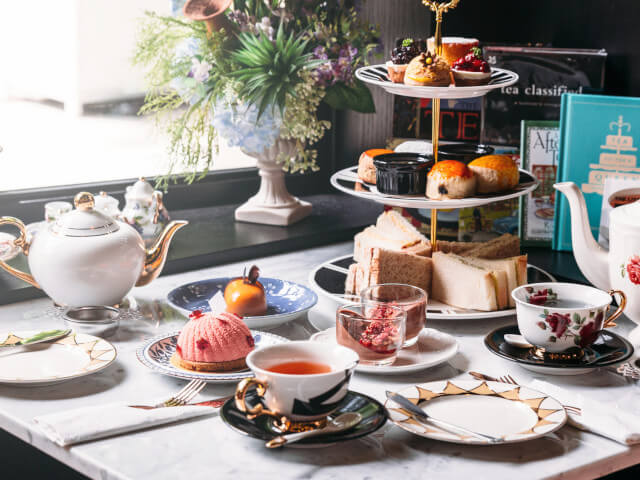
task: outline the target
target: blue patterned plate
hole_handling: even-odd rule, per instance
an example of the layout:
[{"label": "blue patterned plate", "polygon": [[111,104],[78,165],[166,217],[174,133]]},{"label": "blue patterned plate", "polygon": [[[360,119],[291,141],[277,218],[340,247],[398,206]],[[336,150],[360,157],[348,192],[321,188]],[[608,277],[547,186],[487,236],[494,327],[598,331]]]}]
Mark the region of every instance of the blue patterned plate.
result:
[{"label": "blue patterned plate", "polygon": [[[148,340],[135,351],[139,361],[152,370],[165,375],[190,380],[203,380],[211,383],[236,381],[253,376],[252,372],[248,369],[240,371],[224,372],[198,372],[186,370],[173,365],[170,360],[176,349],[179,331],[154,337]],[[266,332],[251,330],[257,348],[288,342],[286,338]]]},{"label": "blue patterned plate", "polygon": [[[250,316],[244,317],[245,323],[251,328],[270,328],[293,320],[309,310],[317,303],[318,298],[315,292],[305,286],[292,282],[271,278],[260,277],[259,281],[264,285],[267,302],[267,313],[263,316]],[[224,292],[224,288],[234,278],[224,277],[193,282],[178,287],[168,293],[168,302],[187,316],[194,310],[210,311],[209,300],[219,291]]]}]

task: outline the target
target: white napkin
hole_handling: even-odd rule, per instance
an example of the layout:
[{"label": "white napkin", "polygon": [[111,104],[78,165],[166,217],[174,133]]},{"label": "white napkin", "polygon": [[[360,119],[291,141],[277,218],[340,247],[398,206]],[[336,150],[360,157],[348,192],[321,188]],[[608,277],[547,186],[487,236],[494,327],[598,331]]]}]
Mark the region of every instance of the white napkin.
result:
[{"label": "white napkin", "polygon": [[624,411],[614,404],[596,401],[544,381],[535,380],[527,386],[552,396],[564,405],[579,407],[582,411],[580,416],[567,411],[570,424],[582,430],[594,433],[626,445],[640,443],[640,417]]},{"label": "white napkin", "polygon": [[90,441],[124,433],[214,413],[219,410],[209,406],[197,406],[167,407],[148,410],[130,407],[122,403],[114,403],[105,405],[79,408],[36,417],[34,421],[41,429],[47,438],[61,446],[67,446],[82,442]]}]

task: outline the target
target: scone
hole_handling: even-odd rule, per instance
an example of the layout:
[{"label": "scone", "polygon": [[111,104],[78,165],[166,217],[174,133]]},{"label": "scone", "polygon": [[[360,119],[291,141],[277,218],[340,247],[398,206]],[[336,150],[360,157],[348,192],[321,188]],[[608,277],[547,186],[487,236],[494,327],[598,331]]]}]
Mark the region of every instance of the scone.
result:
[{"label": "scone", "polygon": [[512,189],[519,184],[519,173],[517,165],[510,156],[504,155],[486,155],[478,158],[469,163],[469,167],[475,174],[477,178],[477,189],[478,193],[490,193],[503,191]]},{"label": "scone", "polygon": [[183,328],[178,337],[176,351],[171,359],[171,363],[179,367],[189,370],[211,372],[237,370],[246,368],[245,358],[254,348],[255,344],[254,339],[249,329],[238,315],[226,312],[218,314],[206,313],[196,310],[190,316],[190,320]]},{"label": "scone", "polygon": [[451,73],[449,64],[441,57],[426,52],[412,59],[405,72],[404,83],[408,85],[421,86],[447,86],[451,84]]},{"label": "scone", "polygon": [[[473,47],[479,46],[479,40],[474,38],[454,37],[442,37],[442,56],[447,63],[452,67],[456,60],[465,55]],[[435,52],[435,44],[434,37],[430,37],[427,42],[427,47],[429,51]]]},{"label": "scone", "polygon": [[459,199],[468,197],[474,195],[476,191],[476,177],[472,171],[464,163],[453,160],[444,160],[435,164],[429,173],[427,179],[427,185],[426,194],[428,198],[436,200],[451,199]]},{"label": "scone", "polygon": [[369,149],[360,155],[357,174],[360,179],[367,183],[376,184],[376,170],[374,164],[374,157],[378,155],[390,153],[394,153],[393,150],[383,149]]}]

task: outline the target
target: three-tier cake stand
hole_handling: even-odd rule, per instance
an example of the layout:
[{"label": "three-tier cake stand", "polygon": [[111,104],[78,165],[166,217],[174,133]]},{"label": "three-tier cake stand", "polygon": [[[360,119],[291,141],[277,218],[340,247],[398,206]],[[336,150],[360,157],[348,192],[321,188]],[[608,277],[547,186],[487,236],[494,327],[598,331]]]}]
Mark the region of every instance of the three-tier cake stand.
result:
[{"label": "three-tier cake stand", "polygon": [[[348,194],[390,206],[418,209],[431,209],[430,238],[433,250],[437,251],[437,209],[457,209],[478,206],[523,196],[537,188],[539,181],[530,173],[521,169],[519,183],[514,189],[496,194],[476,195],[468,198],[447,200],[431,200],[424,195],[389,195],[380,193],[374,185],[366,183],[359,179],[357,173],[357,165],[338,171],[331,176],[330,182],[335,188]],[[460,99],[484,96],[491,91],[512,85],[518,81],[518,75],[514,72],[499,68],[493,68],[489,84],[477,86],[454,86],[442,87],[414,86],[391,82],[385,64],[360,67],[356,72],[356,77],[365,83],[383,88],[388,93],[407,97],[432,99],[432,154],[436,163],[438,155],[440,124],[440,99]],[[466,319],[483,318],[510,315],[515,313],[512,309],[495,312],[484,312],[464,310],[442,304],[429,306],[429,318],[452,319]],[[349,262],[349,255],[325,263],[314,270],[310,282],[320,293],[339,301],[342,296],[321,285],[319,279],[328,272],[345,273]],[[442,14],[456,7],[460,0],[439,1],[435,0],[421,0],[435,13],[436,27],[434,38],[435,54],[442,55]],[[542,275],[542,279],[555,280],[551,276],[534,266],[529,267],[535,271],[534,275]],[[325,280],[329,285],[332,280]]]}]

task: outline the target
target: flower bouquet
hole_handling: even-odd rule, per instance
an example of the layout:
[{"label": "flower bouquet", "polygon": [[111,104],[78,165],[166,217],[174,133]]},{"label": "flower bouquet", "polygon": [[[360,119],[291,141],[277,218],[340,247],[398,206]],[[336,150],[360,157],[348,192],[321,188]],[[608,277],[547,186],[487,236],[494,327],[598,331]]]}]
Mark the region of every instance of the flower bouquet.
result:
[{"label": "flower bouquet", "polygon": [[287,226],[310,213],[310,205],[289,195],[284,184],[284,171],[301,172],[318,169],[315,145],[332,125],[318,117],[318,109],[323,102],[336,109],[349,109],[365,113],[375,112],[370,91],[354,76],[355,68],[364,63],[378,45],[378,28],[360,20],[354,0],[189,0],[183,7],[184,17],[164,17],[148,12],[141,25],[134,62],[145,67],[149,90],[140,114],[155,114],[169,134],[171,169],[160,181],[165,188],[176,171],[183,172],[188,183],[201,178],[211,167],[220,139],[257,158],[262,179],[259,193],[236,211],[236,219]]}]

